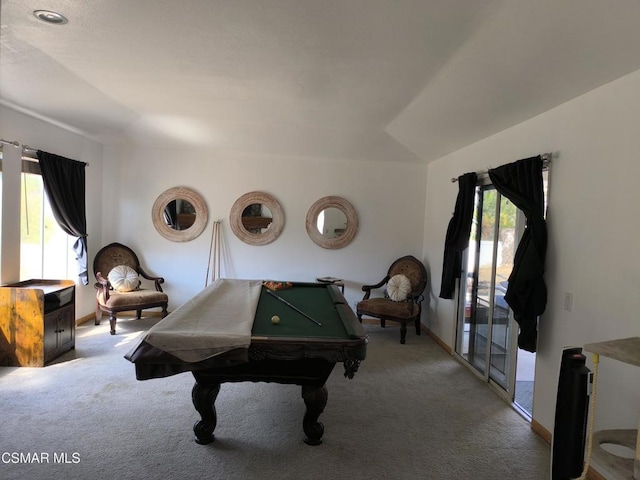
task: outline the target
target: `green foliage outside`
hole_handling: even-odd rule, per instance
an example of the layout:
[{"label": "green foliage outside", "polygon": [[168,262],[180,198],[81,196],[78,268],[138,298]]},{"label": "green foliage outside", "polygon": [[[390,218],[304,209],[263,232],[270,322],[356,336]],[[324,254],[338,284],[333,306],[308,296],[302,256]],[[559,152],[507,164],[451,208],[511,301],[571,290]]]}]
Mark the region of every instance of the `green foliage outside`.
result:
[{"label": "green foliage outside", "polygon": [[[481,240],[492,240],[494,233],[494,226],[496,222],[495,216],[498,193],[495,189],[484,190],[483,201],[482,223],[481,234]],[[505,197],[501,196],[500,213],[499,225],[500,229],[511,228],[515,228],[516,217],[517,209],[515,205]]]}]

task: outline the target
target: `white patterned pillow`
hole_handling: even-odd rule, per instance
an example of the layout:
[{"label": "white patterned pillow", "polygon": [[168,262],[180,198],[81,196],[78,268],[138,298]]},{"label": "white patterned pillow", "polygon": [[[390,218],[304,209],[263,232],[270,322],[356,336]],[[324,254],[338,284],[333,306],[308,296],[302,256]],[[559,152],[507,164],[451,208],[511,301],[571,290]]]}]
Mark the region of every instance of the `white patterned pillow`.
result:
[{"label": "white patterned pillow", "polygon": [[406,300],[407,296],[411,291],[411,284],[409,279],[404,275],[399,274],[394,276],[388,281],[387,288],[387,293],[390,299],[394,301],[402,301]]},{"label": "white patterned pillow", "polygon": [[140,283],[137,272],[131,267],[124,265],[120,265],[113,268],[108,275],[108,280],[116,291],[121,292],[127,292],[135,290],[139,287]]}]

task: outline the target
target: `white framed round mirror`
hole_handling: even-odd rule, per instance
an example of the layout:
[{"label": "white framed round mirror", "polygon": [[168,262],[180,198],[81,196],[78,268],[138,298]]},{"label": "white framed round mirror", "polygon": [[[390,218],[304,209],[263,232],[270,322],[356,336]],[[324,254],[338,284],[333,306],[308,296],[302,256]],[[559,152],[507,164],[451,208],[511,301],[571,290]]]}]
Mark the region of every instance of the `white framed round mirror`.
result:
[{"label": "white framed round mirror", "polygon": [[328,196],[320,199],[313,204],[309,209],[306,218],[306,229],[309,236],[315,243],[323,248],[330,249],[339,249],[344,247],[351,243],[357,232],[359,223],[357,213],[352,205],[346,199],[336,196]]},{"label": "white framed round mirror", "polygon": [[197,238],[205,229],[208,219],[208,209],[202,196],[193,190],[185,187],[173,187],[159,195],[152,208],[152,219],[154,227],[161,235],[169,240],[177,242],[185,242]]},{"label": "white framed round mirror", "polygon": [[278,201],[270,194],[255,191],[242,195],[232,206],[229,217],[232,230],[237,237],[244,242],[251,245],[267,245],[278,238],[284,226],[284,212]]}]

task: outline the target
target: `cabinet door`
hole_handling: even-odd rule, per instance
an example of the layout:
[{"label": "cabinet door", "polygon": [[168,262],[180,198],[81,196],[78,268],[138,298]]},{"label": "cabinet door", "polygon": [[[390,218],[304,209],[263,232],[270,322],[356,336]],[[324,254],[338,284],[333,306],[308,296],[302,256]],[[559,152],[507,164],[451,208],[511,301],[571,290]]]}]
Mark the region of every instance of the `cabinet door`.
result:
[{"label": "cabinet door", "polygon": [[44,318],[44,351],[45,363],[47,363],[63,353],[75,347],[75,309],[73,304],[48,313]]},{"label": "cabinet door", "polygon": [[60,314],[60,310],[56,310],[44,316],[44,345],[40,348],[44,348],[44,362],[45,364],[57,356],[58,350],[58,333],[57,333]]},{"label": "cabinet door", "polygon": [[75,309],[73,303],[60,309],[59,311],[60,315],[58,319],[58,330],[57,347],[61,353],[73,348],[75,345]]}]

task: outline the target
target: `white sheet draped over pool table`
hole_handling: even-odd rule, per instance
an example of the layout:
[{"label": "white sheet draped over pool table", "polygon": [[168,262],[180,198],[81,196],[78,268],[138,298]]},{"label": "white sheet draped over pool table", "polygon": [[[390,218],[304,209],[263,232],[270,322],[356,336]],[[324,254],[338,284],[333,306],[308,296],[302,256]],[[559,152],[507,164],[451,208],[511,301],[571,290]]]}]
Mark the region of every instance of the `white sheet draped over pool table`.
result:
[{"label": "white sheet draped over pool table", "polygon": [[164,352],[168,353],[186,362],[198,362],[229,351],[240,348],[248,349],[251,339],[251,332],[263,281],[259,280],[218,279],[182,305],[149,330],[125,357],[132,357],[137,349],[145,343]]}]

